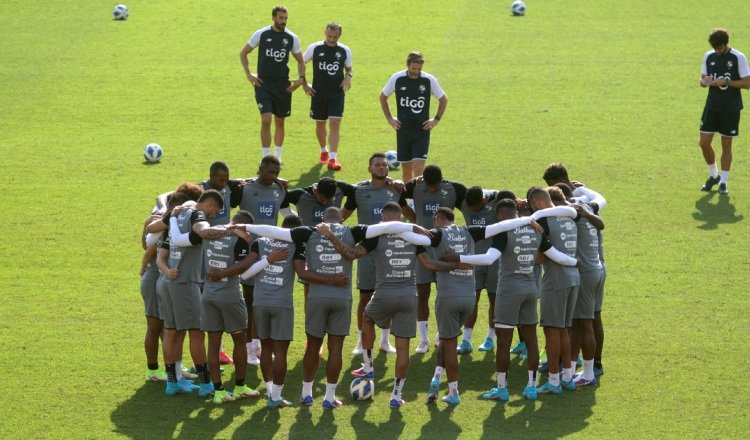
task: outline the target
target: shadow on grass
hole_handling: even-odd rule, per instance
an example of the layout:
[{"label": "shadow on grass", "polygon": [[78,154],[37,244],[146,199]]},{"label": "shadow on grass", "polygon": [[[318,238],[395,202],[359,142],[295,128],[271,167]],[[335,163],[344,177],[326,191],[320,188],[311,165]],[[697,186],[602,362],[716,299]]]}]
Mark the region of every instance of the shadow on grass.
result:
[{"label": "shadow on grass", "polygon": [[351,418],[350,422],[357,439],[363,440],[368,439],[399,438],[404,429],[405,425],[402,413],[398,410],[390,410],[390,415],[388,420],[380,424],[376,424],[365,420],[365,415],[367,410],[370,405],[388,405],[387,398],[381,398],[374,402],[370,401],[355,402],[357,409]]},{"label": "shadow on grass", "polygon": [[321,176],[326,176],[335,178],[334,171],[330,170],[322,165],[318,163],[310,168],[308,171],[302,174],[295,180],[289,180],[289,188],[305,187],[317,182]]},{"label": "shadow on grass", "polygon": [[[696,227],[704,230],[716,230],[720,224],[732,224],[743,220],[744,216],[740,215],[736,215],[736,209],[734,205],[730,203],[728,195],[719,195],[713,191],[704,195],[697,200],[695,204],[696,212],[693,213],[693,218],[697,221],[703,223]],[[718,199],[714,204],[711,200],[718,195]]]}]

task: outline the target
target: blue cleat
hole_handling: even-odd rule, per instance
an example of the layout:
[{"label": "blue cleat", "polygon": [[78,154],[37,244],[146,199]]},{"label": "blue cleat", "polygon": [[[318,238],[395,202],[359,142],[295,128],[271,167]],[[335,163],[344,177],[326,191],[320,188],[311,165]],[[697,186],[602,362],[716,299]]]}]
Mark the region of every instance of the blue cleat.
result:
[{"label": "blue cleat", "polygon": [[292,402],[286,400],[282,397],[281,399],[277,400],[276,401],[269,398],[268,401],[268,408],[271,409],[275,409],[289,407],[293,406]]},{"label": "blue cleat", "polygon": [[525,342],[520,342],[510,350],[511,355],[512,354],[528,356],[528,351]]},{"label": "blue cleat", "polygon": [[534,385],[530,385],[525,387],[522,393],[523,396],[529,400],[536,400],[537,398],[537,389]]},{"label": "blue cleat", "polygon": [[453,406],[460,404],[461,401],[459,396],[457,395],[453,395],[447,394],[449,395],[444,396],[441,400],[449,405],[455,405]]},{"label": "blue cleat", "polygon": [[375,379],[375,375],[374,370],[372,371],[366,372],[364,368],[364,367],[360,368],[352,371],[351,374],[356,377],[367,379]]},{"label": "blue cleat", "polygon": [[709,177],[701,188],[701,192],[702,191],[708,192],[711,191],[712,187],[720,182],[720,176],[714,177],[709,176]]},{"label": "blue cleat", "polygon": [[574,381],[575,380],[567,381],[561,379],[560,383],[562,388],[569,391],[573,391],[576,389],[576,385]]},{"label": "blue cleat", "polygon": [[484,340],[484,342],[477,349],[481,352],[491,351],[493,350],[495,345],[494,343],[494,339],[490,337],[489,337]]},{"label": "blue cleat", "polygon": [[726,183],[720,183],[718,189],[718,193],[721,195],[728,195],[729,193]]},{"label": "blue cleat", "polygon": [[596,376],[600,376],[604,374],[604,371],[603,366],[597,367],[598,366],[594,366],[594,375]]},{"label": "blue cleat", "polygon": [[400,409],[401,406],[405,404],[405,402],[404,400],[399,398],[397,399],[392,398],[390,401],[390,408],[393,409]]},{"label": "blue cleat", "polygon": [[595,376],[593,379],[589,380],[585,379],[582,374],[577,374],[573,379],[573,381],[577,387],[595,386],[598,385],[598,381]]},{"label": "blue cleat", "polygon": [[177,382],[167,382],[165,394],[168,396],[173,396],[177,394],[188,394],[195,390],[199,388],[187,380],[182,378]]},{"label": "blue cleat", "polygon": [[507,387],[501,387],[503,388],[497,387],[499,388],[493,388],[488,392],[483,394],[482,397],[485,400],[495,400],[505,402],[509,401],[509,393]]},{"label": "blue cleat", "polygon": [[324,400],[321,406],[325,409],[335,409],[341,407],[343,404],[343,402],[339,400],[334,400],[333,402],[327,401],[329,400]]},{"label": "blue cleat", "polygon": [[204,398],[209,397],[213,395],[215,391],[214,385],[211,383],[205,383],[207,384],[202,384],[199,386],[198,393],[198,397]]},{"label": "blue cleat", "polygon": [[556,386],[551,385],[550,382],[546,382],[545,384],[541,386],[536,388],[537,393],[540,394],[562,394],[562,388],[560,385]]},{"label": "blue cleat", "polygon": [[311,406],[313,403],[313,397],[311,396],[305,396],[300,398],[300,403],[305,406]]},{"label": "blue cleat", "polygon": [[457,349],[457,354],[468,354],[472,352],[473,351],[473,347],[471,343],[470,342],[466,340],[462,340]]},{"label": "blue cleat", "polygon": [[433,402],[437,399],[439,391],[440,382],[437,379],[433,378],[430,383],[428,390],[427,397],[427,401],[428,403]]}]

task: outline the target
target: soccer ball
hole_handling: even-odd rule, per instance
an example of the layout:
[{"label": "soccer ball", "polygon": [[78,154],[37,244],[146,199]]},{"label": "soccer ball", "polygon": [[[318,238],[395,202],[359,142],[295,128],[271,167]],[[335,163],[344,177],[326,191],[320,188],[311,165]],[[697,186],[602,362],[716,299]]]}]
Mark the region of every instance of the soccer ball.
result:
[{"label": "soccer ball", "polygon": [[115,20],[126,20],[128,16],[128,7],[122,4],[119,4],[114,7],[113,11],[113,15]]},{"label": "soccer ball", "polygon": [[163,154],[163,150],[161,146],[155,143],[149,143],[144,149],[144,158],[149,162],[154,163],[159,162]]},{"label": "soccer ball", "polygon": [[374,393],[374,381],[370,379],[359,378],[355,378],[351,383],[350,388],[350,394],[354,400],[367,400],[371,399]]},{"label": "soccer ball", "polygon": [[385,154],[388,164],[388,165],[391,170],[395,170],[399,168],[400,164],[400,163],[397,158],[397,152],[393,150],[388,150]]},{"label": "soccer ball", "polygon": [[526,10],[526,6],[524,2],[520,0],[517,0],[512,3],[511,7],[511,11],[514,16],[521,16],[525,14]]}]

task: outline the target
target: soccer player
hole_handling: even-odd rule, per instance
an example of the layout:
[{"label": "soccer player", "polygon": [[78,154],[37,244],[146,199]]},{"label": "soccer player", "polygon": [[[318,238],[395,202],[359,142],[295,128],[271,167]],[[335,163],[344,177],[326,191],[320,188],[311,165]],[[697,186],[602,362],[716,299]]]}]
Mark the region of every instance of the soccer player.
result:
[{"label": "soccer player", "polygon": [[[443,179],[441,168],[435,164],[425,167],[422,176],[409,181],[401,198],[402,202],[406,204],[406,199],[412,199],[414,204],[414,211],[409,207],[405,208],[405,214],[408,219],[423,227],[428,228],[433,227],[433,216],[441,206],[453,209],[462,205],[466,192],[466,188],[463,184]],[[416,353],[426,353],[429,349],[428,322],[430,313],[429,302],[431,291],[431,283],[435,281],[435,274],[426,270],[417,262],[416,277],[418,300],[417,318],[420,340],[416,348]],[[471,352],[471,347],[465,348],[465,353]]]},{"label": "soccer player", "polygon": [[[487,400],[508,401],[507,377],[510,360],[510,348],[515,327],[519,327],[519,331],[523,336],[527,348],[528,382],[521,395],[533,401],[537,397],[536,380],[539,361],[539,355],[536,332],[538,288],[534,268],[539,250],[558,264],[575,265],[576,259],[566,255],[555,249],[544,235],[532,226],[521,226],[494,236],[491,247],[483,255],[466,255],[459,257],[462,262],[480,265],[488,265],[500,257],[499,291],[493,318],[498,340],[498,348],[496,352],[496,373],[497,386],[481,396]],[[515,199],[505,198],[497,202],[496,210],[498,217],[505,222],[519,217]],[[540,220],[551,215],[564,215],[573,216],[576,212],[569,208],[553,208],[535,212],[531,217]]]},{"label": "soccer player", "polygon": [[[397,157],[402,166],[403,179],[406,183],[414,177],[422,175],[429,151],[430,133],[442,118],[447,107],[448,99],[435,77],[423,71],[424,57],[420,52],[409,52],[406,61],[407,69],[397,72],[391,76],[380,94],[380,104],[386,119],[392,128],[397,131]],[[393,118],[388,101],[388,96],[396,93],[397,117]],[[430,95],[434,96],[439,102],[438,109],[434,117],[430,118]]]},{"label": "soccer player", "polygon": [[288,191],[288,202],[295,205],[297,209],[297,213],[300,217],[304,225],[310,226],[314,226],[322,221],[323,213],[327,208],[333,206],[341,209],[344,197],[350,197],[354,195],[355,191],[355,186],[341,181],[337,181],[330,177],[324,176],[319,179],[317,183],[303,188],[296,188]]},{"label": "soccer player", "polygon": [[143,301],[147,327],[144,339],[144,346],[147,362],[146,380],[164,382],[168,380],[165,372],[159,369],[158,358],[159,341],[162,335],[163,323],[160,312],[157,290],[157,283],[160,273],[156,263],[157,248],[158,244],[148,245],[146,241],[147,232],[145,227],[153,221],[160,219],[160,215],[152,214],[147,219],[143,226],[141,240],[144,251],[140,272],[141,282],[140,288]]},{"label": "soccer player", "polygon": [[[741,88],[750,88],[750,69],[745,55],[729,46],[729,35],[727,29],[717,28],[712,31],[707,40],[713,49],[705,53],[701,69],[700,86],[709,88],[701,120],[699,143],[710,175],[702,187],[701,191],[711,191],[714,185],[719,184],[718,194],[728,195],[727,183],[732,160],[732,140],[739,135],[740,113],[743,107]],[[717,131],[721,137],[722,152],[720,175],[716,164],[716,159],[712,141]]]},{"label": "soccer player", "polygon": [[[297,35],[286,29],[288,12],[285,6],[274,6],[272,13],[273,24],[256,31],[240,52],[240,59],[247,78],[255,89],[255,97],[261,116],[261,126],[260,137],[263,156],[270,155],[271,137],[271,117],[273,113],[275,129],[273,140],[275,144],[275,155],[280,161],[285,133],[285,118],[291,115],[292,92],[301,85],[307,93],[312,93],[305,79],[306,66],[301,53],[301,45]],[[297,62],[299,78],[292,83],[289,79],[288,61],[290,52]],[[256,47],[258,50],[257,75],[250,72],[248,56]]]},{"label": "soccer player", "polygon": [[[311,98],[310,117],[316,122],[316,136],[320,146],[320,163],[327,166],[329,170],[338,171],[342,169],[342,165],[337,156],[340,137],[340,127],[344,112],[345,92],[350,91],[352,75],[352,56],[350,48],[338,42],[342,32],[341,24],[330,22],[324,31],[325,39],[312,44],[304,51],[303,58],[305,63],[313,61],[313,83],[310,89]],[[326,144],[327,133],[326,126],[327,120],[330,128],[330,133]]]},{"label": "soccer player", "polygon": [[[382,208],[389,201],[398,201],[402,207],[407,205],[405,201],[400,201],[400,193],[394,185],[389,185],[388,173],[389,169],[387,160],[384,153],[373,153],[369,159],[368,172],[370,172],[371,178],[355,185],[354,197],[349,196],[341,212],[344,221],[357,209],[357,224],[371,225],[380,222],[382,218]],[[365,255],[358,259],[357,272],[357,288],[360,292],[357,310],[357,324],[359,331],[358,342],[352,354],[362,354],[362,326],[364,310],[371,298],[375,288],[375,264],[372,255]],[[395,349],[390,343],[388,338],[390,331],[386,324],[381,330],[380,350],[387,353],[396,353]]]}]

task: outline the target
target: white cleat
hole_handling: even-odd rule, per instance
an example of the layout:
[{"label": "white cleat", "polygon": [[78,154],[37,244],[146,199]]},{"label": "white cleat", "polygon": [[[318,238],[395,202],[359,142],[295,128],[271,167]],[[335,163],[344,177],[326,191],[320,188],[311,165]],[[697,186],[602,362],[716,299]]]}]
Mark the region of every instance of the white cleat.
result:
[{"label": "white cleat", "polygon": [[420,341],[417,346],[416,351],[416,353],[420,353],[421,354],[426,353],[429,351],[430,343],[429,341]]},{"label": "white cleat", "polygon": [[384,345],[380,345],[380,351],[389,354],[395,354],[396,352],[396,348],[388,342]]}]

